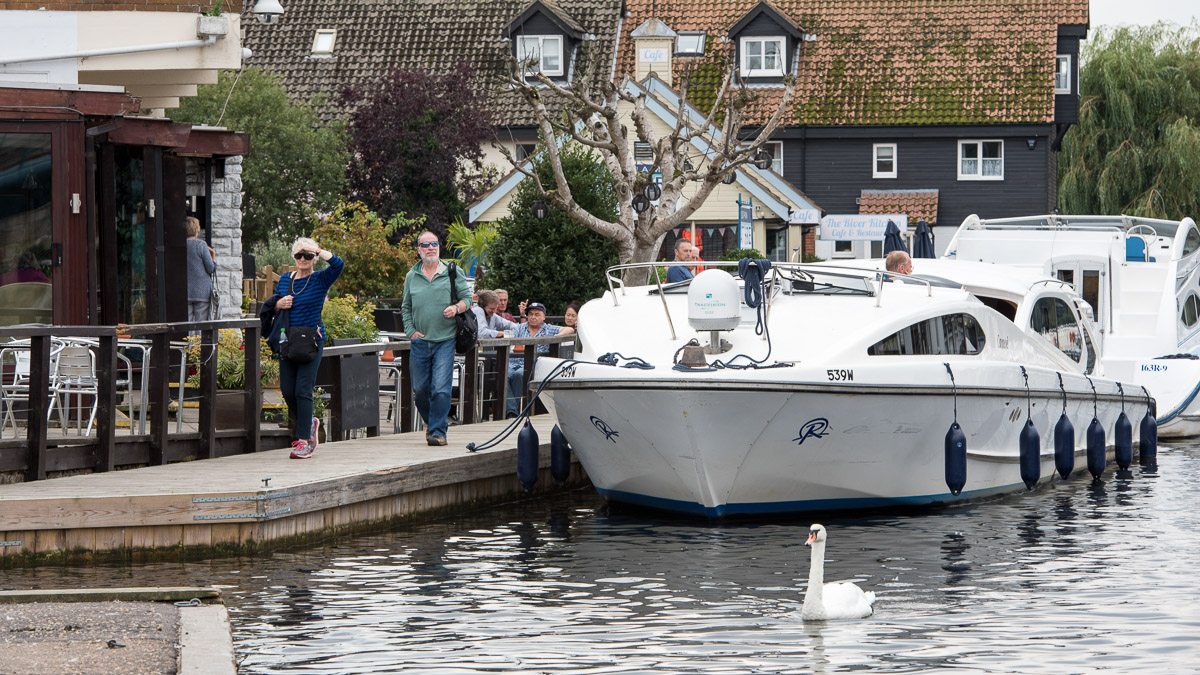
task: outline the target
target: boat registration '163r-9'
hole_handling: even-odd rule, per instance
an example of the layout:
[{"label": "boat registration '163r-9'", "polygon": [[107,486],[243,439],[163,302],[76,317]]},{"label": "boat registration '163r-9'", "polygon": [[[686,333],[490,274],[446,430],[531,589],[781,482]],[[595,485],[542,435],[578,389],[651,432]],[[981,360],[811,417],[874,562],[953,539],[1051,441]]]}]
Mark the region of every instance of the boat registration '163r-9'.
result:
[{"label": "boat registration '163r-9'", "polygon": [[694,279],[668,285],[626,286],[615,276],[638,264],[609,269],[609,292],[583,306],[578,323],[582,349],[573,361],[540,357],[533,379],[596,488],[609,500],[716,518],[834,509],[936,504],[1019,490],[1085,469],[1101,474],[1110,458],[1127,467],[1153,404],[1148,395],[1102,376],[1094,357],[1094,327],[1067,286],[1032,274],[996,277],[995,284],[1021,296],[1025,312],[1043,298],[1055,300],[1058,347],[1019,328],[1014,320],[949,279],[889,275],[878,270],[745,260],[735,265],[710,264]]}]

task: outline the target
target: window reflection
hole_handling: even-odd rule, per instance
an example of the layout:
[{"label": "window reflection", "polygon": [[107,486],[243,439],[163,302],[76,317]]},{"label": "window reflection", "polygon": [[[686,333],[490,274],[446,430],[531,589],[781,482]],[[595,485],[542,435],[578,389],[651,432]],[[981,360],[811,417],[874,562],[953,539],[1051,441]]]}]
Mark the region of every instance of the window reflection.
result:
[{"label": "window reflection", "polygon": [[1083,352],[1083,340],[1080,328],[1070,307],[1062,300],[1058,298],[1045,297],[1038,300],[1034,307],[1031,318],[1031,327],[1036,332],[1073,360],[1080,363]]},{"label": "window reflection", "polygon": [[53,322],[53,269],[51,265],[53,227],[52,214],[52,138],[50,134],[0,133],[0,325]]},{"label": "window reflection", "polygon": [[909,326],[891,335],[868,348],[868,355],[970,355],[977,354],[983,349],[985,342],[984,334],[974,317],[968,314],[952,314],[928,319]]}]

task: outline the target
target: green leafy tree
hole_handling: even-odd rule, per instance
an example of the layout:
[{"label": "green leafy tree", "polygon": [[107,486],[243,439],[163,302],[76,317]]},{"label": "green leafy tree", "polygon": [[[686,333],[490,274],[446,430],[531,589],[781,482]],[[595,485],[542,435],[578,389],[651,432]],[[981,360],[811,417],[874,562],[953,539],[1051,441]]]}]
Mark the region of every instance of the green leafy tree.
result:
[{"label": "green leafy tree", "polygon": [[345,264],[342,274],[329,291],[334,296],[341,294],[370,298],[388,298],[401,297],[404,277],[417,260],[412,234],[398,245],[389,244],[388,237],[394,233],[417,230],[422,219],[409,219],[400,214],[385,222],[360,202],[337,203],[331,213],[318,222],[311,235],[322,247],[339,255]]},{"label": "green leafy tree", "polygon": [[1059,159],[1059,208],[1066,213],[1124,214],[1177,220],[1200,213],[1200,27],[1182,28],[1162,23],[1154,26],[1123,27],[1110,32],[1101,30],[1089,41],[1082,56],[1080,122],[1065,137]]},{"label": "green leafy tree", "polygon": [[[507,216],[496,222],[499,235],[490,248],[492,265],[487,271],[489,285],[510,290],[510,309],[524,299],[545,303],[552,314],[558,314],[573,300],[585,301],[601,295],[607,287],[604,278],[605,268],[618,263],[617,246],[613,241],[579,224],[566,212],[551,206],[547,217],[540,220],[531,215],[532,205],[541,198],[537,186],[527,178],[518,186]],[[601,219],[611,220],[617,217],[617,197],[610,174],[602,162],[589,150],[577,144],[568,144],[559,151],[558,159],[574,200],[583,209]],[[544,184],[551,184],[554,168],[544,158],[534,162],[533,168]]]},{"label": "green leafy tree", "polygon": [[337,202],[345,184],[345,172],[348,158],[346,134],[341,124],[323,126],[311,105],[289,102],[284,86],[274,77],[257,68],[248,68],[236,73],[222,71],[217,84],[200,86],[197,96],[181,100],[181,107],[171,115],[176,121],[223,126],[250,134],[251,152],[243,161],[243,206],[242,241],[245,251],[274,234],[288,240],[308,233],[311,211],[327,211]]}]

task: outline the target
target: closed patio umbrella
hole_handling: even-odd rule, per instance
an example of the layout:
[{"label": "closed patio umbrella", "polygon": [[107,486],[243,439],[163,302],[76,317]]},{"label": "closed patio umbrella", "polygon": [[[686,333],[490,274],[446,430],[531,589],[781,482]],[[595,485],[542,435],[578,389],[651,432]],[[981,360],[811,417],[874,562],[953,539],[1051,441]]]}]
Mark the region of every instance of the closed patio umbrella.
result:
[{"label": "closed patio umbrella", "polygon": [[922,219],[918,221],[915,233],[912,255],[913,258],[934,258],[935,255],[931,229],[925,221]]},{"label": "closed patio umbrella", "polygon": [[884,256],[896,250],[908,251],[898,226],[893,221],[889,220],[885,231],[884,248]]}]

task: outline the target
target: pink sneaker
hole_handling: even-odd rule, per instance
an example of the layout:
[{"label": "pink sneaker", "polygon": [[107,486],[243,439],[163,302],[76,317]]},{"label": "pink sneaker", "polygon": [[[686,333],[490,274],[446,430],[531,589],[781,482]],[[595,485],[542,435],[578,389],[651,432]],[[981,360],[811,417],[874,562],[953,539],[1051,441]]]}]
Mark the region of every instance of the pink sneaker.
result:
[{"label": "pink sneaker", "polygon": [[306,440],[297,440],[292,443],[293,450],[289,456],[293,459],[306,459],[311,457],[313,453],[313,449]]},{"label": "pink sneaker", "polygon": [[311,424],[311,435],[308,441],[311,451],[315,451],[319,443],[318,436],[318,432],[320,425],[320,420],[313,416]]}]

